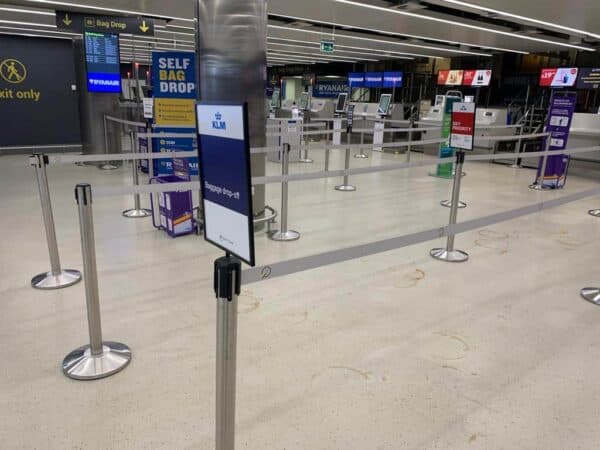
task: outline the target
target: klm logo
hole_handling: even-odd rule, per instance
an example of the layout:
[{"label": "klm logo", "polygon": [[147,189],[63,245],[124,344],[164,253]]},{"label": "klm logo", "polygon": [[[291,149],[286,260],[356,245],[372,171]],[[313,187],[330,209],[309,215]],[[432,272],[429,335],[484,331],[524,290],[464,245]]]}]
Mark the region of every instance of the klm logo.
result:
[{"label": "klm logo", "polygon": [[222,120],[222,115],[218,111],[215,115],[215,120],[212,121],[212,128],[214,129],[221,130],[225,130],[227,129],[226,124],[226,122]]}]

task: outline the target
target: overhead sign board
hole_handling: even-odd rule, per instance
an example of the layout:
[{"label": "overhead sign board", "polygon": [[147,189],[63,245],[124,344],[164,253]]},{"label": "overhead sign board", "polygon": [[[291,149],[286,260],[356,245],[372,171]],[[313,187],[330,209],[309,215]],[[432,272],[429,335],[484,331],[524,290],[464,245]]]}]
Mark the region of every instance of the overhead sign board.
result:
[{"label": "overhead sign board", "polygon": [[542,70],[540,76],[540,87],[570,87],[574,86],[577,78],[578,72],[578,68],[547,68]]},{"label": "overhead sign board", "polygon": [[313,96],[317,98],[336,98],[340,93],[344,93],[348,92],[348,85],[346,79],[318,79],[313,88]]},{"label": "overhead sign board", "polygon": [[99,16],[101,15],[75,13],[66,11],[56,11],[56,24],[57,28],[67,30],[78,33],[82,33],[87,31],[94,32],[98,32],[132,34],[150,36],[154,36],[154,20],[141,17]]},{"label": "overhead sign board", "polygon": [[349,73],[348,76],[348,84],[350,88],[359,88],[364,87],[365,79],[365,74],[363,73]]},{"label": "overhead sign board", "polygon": [[383,72],[383,88],[401,88],[403,84],[403,72],[400,71],[396,72]]},{"label": "overhead sign board", "polygon": [[465,70],[463,73],[463,78],[462,85],[465,86],[477,87],[488,86],[490,85],[492,74],[492,70],[487,69],[485,70]]},{"label": "overhead sign board", "polygon": [[253,215],[247,104],[213,104],[201,102],[196,105],[201,184],[204,220],[204,236],[207,241],[253,266],[255,264]]},{"label": "overhead sign board", "polygon": [[600,89],[600,68],[580,68],[576,86],[578,90],[579,89]]},{"label": "overhead sign board", "polygon": [[334,41],[328,40],[321,40],[320,46],[321,52],[326,53],[333,53],[335,45]]},{"label": "overhead sign board", "polygon": [[442,70],[438,72],[438,85],[453,86],[458,86],[462,85],[464,72],[463,70]]},{"label": "overhead sign board", "polygon": [[469,103],[457,102],[452,105],[452,122],[450,140],[450,147],[469,150],[473,150],[475,126],[475,103]]},{"label": "overhead sign board", "polygon": [[373,88],[381,88],[383,84],[383,73],[381,72],[368,72],[364,74],[364,87]]},{"label": "overhead sign board", "polygon": [[119,58],[119,40],[118,35],[114,34],[94,33],[87,32],[84,34],[87,81],[87,87],[89,92],[109,93],[121,94],[120,56]]}]

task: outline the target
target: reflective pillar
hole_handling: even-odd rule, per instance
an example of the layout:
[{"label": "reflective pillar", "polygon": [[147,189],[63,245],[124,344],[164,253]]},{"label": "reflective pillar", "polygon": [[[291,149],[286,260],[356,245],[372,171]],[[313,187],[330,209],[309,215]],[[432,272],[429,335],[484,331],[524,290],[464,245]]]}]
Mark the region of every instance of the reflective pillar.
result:
[{"label": "reflective pillar", "polygon": [[[200,100],[218,102],[248,102],[249,130],[251,148],[265,146],[266,138],[265,94],[266,78],[266,46],[267,12],[265,0],[197,0],[195,5],[198,22],[197,51],[199,85],[198,94]],[[252,177],[265,176],[265,154],[252,155]],[[255,214],[263,210],[265,206],[265,186],[255,186],[253,202]]]}]

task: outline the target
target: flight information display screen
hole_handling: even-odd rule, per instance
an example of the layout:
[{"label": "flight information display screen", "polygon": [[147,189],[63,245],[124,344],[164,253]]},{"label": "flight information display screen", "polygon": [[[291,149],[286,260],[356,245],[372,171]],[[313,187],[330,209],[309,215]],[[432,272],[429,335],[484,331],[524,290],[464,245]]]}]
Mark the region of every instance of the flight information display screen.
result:
[{"label": "flight information display screen", "polygon": [[119,37],[115,34],[94,33],[86,32],[84,37],[85,41],[85,53],[87,72],[87,83],[89,92],[117,93],[121,93],[120,57],[119,56]]}]

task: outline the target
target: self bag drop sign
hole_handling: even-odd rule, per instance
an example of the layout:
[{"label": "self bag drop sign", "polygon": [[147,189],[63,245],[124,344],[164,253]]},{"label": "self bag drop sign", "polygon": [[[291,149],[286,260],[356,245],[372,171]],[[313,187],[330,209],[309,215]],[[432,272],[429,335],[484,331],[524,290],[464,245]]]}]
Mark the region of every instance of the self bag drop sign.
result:
[{"label": "self bag drop sign", "polygon": [[195,53],[191,52],[158,52],[153,54],[153,93],[155,98],[181,98],[196,99]]},{"label": "self bag drop sign", "polygon": [[239,105],[221,105],[201,103],[196,105],[200,167],[200,176],[202,189],[204,213],[204,229],[205,239],[222,249],[236,256],[253,267],[255,263],[252,197],[250,167],[250,154],[247,123],[247,104]]}]

